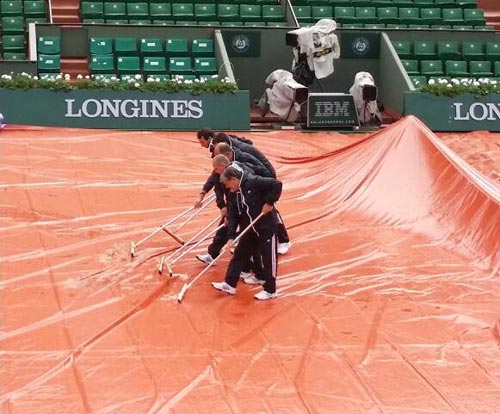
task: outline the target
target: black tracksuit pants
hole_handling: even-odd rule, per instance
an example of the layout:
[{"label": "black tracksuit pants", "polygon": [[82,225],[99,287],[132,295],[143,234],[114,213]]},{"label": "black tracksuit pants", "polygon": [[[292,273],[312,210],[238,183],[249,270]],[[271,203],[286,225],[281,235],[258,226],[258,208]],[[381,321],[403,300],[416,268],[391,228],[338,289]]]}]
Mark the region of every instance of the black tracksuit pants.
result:
[{"label": "black tracksuit pants", "polygon": [[264,290],[270,293],[275,293],[276,289],[277,259],[277,238],[275,233],[271,232],[265,232],[261,231],[258,236],[252,229],[241,238],[235,250],[233,257],[230,262],[227,269],[225,280],[231,287],[236,287],[241,272],[252,256],[255,252],[255,260],[260,260],[262,268],[262,278],[265,282],[263,286]]}]

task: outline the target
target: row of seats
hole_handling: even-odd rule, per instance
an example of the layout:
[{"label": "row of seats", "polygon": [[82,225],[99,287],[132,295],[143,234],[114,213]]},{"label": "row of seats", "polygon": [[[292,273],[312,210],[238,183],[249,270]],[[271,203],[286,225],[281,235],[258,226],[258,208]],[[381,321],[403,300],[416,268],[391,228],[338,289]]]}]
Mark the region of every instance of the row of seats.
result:
[{"label": "row of seats", "polygon": [[500,77],[500,61],[496,61],[493,66],[490,61],[469,61],[471,62],[462,61],[448,60],[444,62],[440,60],[424,60],[420,61],[416,60],[402,60],[402,63],[406,71],[409,76],[426,76],[426,78],[443,76],[458,77],[472,77],[476,78],[487,77]]},{"label": "row of seats", "polygon": [[16,16],[39,17],[45,17],[47,8],[46,2],[42,0],[36,0],[24,1],[16,0],[8,1],[2,0],[4,1],[0,1],[0,16]]},{"label": "row of seats", "polygon": [[365,6],[384,7],[388,6],[407,7],[435,7],[446,8],[450,7],[471,8],[477,7],[477,0],[292,0],[292,5],[321,5],[344,6]]},{"label": "row of seats", "polygon": [[414,60],[429,60],[438,59],[442,61],[449,60],[454,60],[475,61],[484,60],[492,62],[500,61],[500,41],[462,41],[464,42],[450,40],[440,41],[425,40],[412,42],[405,40],[393,41],[393,45],[398,55],[401,59]]},{"label": "row of seats", "polygon": [[198,4],[184,3],[153,3],[149,4],[145,2],[136,3],[114,2],[82,2],[81,7],[81,15],[83,19],[134,19],[169,20],[185,20],[208,21],[218,20],[223,21],[233,21],[237,20],[246,21],[284,21],[283,7],[279,5],[233,4],[197,3]]},{"label": "row of seats", "polygon": [[[345,23],[343,24],[337,24],[337,27],[348,29],[358,29],[360,28],[381,30],[386,29],[409,30],[416,30],[420,29],[425,30],[469,30],[490,31],[494,31],[494,27],[489,25],[482,26],[462,25],[434,25],[412,24],[409,25],[405,24],[395,24],[373,23]],[[303,22],[299,25],[305,27],[314,25],[314,22]]]},{"label": "row of seats", "polygon": [[337,22],[344,23],[356,23],[413,24],[425,25],[442,24],[447,24],[458,25],[465,24],[475,26],[481,26],[485,25],[484,11],[481,9],[461,9],[417,8],[413,8],[383,7],[379,8],[371,7],[341,7],[321,6],[294,6],[294,12],[299,22],[309,22],[324,18],[334,18]]},{"label": "row of seats", "polygon": [[47,22],[47,17],[27,17],[25,18],[21,16],[6,16],[1,18],[1,28],[3,34],[11,34],[24,33],[27,29],[28,23],[43,23]]}]

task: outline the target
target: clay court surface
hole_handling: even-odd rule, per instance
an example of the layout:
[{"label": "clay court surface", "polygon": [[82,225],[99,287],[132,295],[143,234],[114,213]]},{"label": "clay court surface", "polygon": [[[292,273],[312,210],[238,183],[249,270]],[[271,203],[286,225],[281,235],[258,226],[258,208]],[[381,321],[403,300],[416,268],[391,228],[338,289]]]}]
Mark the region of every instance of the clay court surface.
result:
[{"label": "clay court surface", "polygon": [[[240,283],[234,298],[215,290],[209,284],[223,279],[229,253],[188,291],[181,304],[175,298],[183,284],[204,268],[193,256],[206,251],[206,244],[173,266],[174,277],[157,274],[159,257],[179,246],[162,231],[138,248],[132,261],[129,246],[193,204],[212,166],[206,149],[200,148],[193,133],[112,131],[9,127],[0,133],[1,278],[0,283],[0,413],[5,414],[196,414],[200,413],[339,414],[491,414],[500,413],[500,179],[500,133],[440,134],[438,138],[411,116],[372,135],[342,135],[334,133],[254,132],[244,134],[272,160],[285,187],[279,205],[294,245],[279,262],[278,299],[258,303],[252,296],[260,289]],[[213,204],[185,226],[178,234],[186,240],[219,214]]]}]

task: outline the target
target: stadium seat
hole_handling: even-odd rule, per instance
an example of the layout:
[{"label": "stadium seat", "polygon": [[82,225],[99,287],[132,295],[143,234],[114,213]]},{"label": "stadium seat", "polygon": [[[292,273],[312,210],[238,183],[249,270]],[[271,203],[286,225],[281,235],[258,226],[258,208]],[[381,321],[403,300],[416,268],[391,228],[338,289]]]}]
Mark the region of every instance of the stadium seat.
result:
[{"label": "stadium seat", "polygon": [[427,41],[415,41],[413,46],[414,54],[414,58],[421,60],[429,60],[436,59],[437,57],[435,42],[426,40]]},{"label": "stadium seat", "polygon": [[425,24],[440,24],[442,19],[441,16],[441,9],[437,8],[424,8],[420,9],[420,14],[421,22]]},{"label": "stadium seat", "polygon": [[334,7],[334,12],[335,20],[343,24],[354,23],[356,22],[355,14],[355,10],[354,7]]},{"label": "stadium seat", "polygon": [[129,22],[130,25],[151,25],[151,20],[149,19],[130,19]]},{"label": "stadium seat", "polygon": [[[284,21],[283,6],[279,5],[263,5],[262,8],[262,14],[263,20],[267,22],[272,21]],[[330,11],[330,15],[329,18],[333,17],[332,16],[332,9],[333,8],[329,7]],[[314,11],[314,6],[313,9]]]},{"label": "stadium seat", "polygon": [[444,74],[443,69],[443,64],[441,60],[424,60],[420,62],[421,66],[421,74],[428,77],[435,76],[441,76]]},{"label": "stadium seat", "polygon": [[494,63],[494,76],[498,78],[500,78],[500,60],[495,62]]},{"label": "stadium seat", "polygon": [[500,60],[500,41],[487,41],[486,44],[486,50],[485,48],[486,54],[486,59],[487,59],[493,62],[497,60]]},{"label": "stadium seat", "polygon": [[399,8],[399,17],[401,22],[407,24],[419,24],[421,23],[419,15],[419,9],[414,7],[401,7],[403,8]]},{"label": "stadium seat", "polygon": [[192,3],[176,3],[172,4],[172,15],[176,20],[193,20],[194,18],[194,7]]},{"label": "stadium seat", "polygon": [[351,0],[351,2],[350,2],[353,7],[370,7],[371,5],[371,1],[369,0]]},{"label": "stadium seat", "polygon": [[122,18],[105,18],[106,24],[113,25],[125,25],[129,23],[128,19]]},{"label": "stadium seat", "polygon": [[22,16],[23,14],[23,5],[22,1],[17,0],[5,1],[7,0],[2,0],[0,3],[0,14],[3,16]]},{"label": "stadium seat", "polygon": [[288,27],[288,23],[283,21],[279,22],[274,22],[270,21],[272,22],[266,22],[266,25],[269,27]]},{"label": "stadium seat", "polygon": [[259,27],[266,26],[266,22],[262,21],[246,21],[248,22],[244,22],[244,26],[251,27]]},{"label": "stadium seat", "polygon": [[143,62],[143,70],[145,74],[166,74],[166,58],[162,56],[160,57],[144,57]]},{"label": "stadium seat", "polygon": [[392,1],[393,0],[372,0],[369,5],[373,7],[379,8],[383,8],[390,7],[394,5]]},{"label": "stadium seat", "polygon": [[462,9],[458,8],[452,8],[450,9],[443,9],[442,12],[442,20],[444,24],[463,24],[464,22]]},{"label": "stadium seat", "polygon": [[346,23],[342,25],[342,28],[347,29],[354,29],[363,28],[363,23],[358,23],[352,22],[354,23]]},{"label": "stadium seat", "polygon": [[105,2],[104,5],[104,16],[106,19],[125,19],[126,17],[126,4],[123,2]]},{"label": "stadium seat", "polygon": [[462,54],[463,58],[467,61],[476,60],[482,60],[485,56],[484,50],[484,46],[483,42],[477,41],[464,41],[462,44]]},{"label": "stadium seat", "polygon": [[161,20],[153,19],[152,22],[153,25],[160,25],[164,26],[171,25],[175,25],[175,21],[170,19],[166,20]]},{"label": "stadium seat", "polygon": [[380,30],[385,28],[386,27],[384,23],[365,23],[363,27],[369,29],[373,29]]},{"label": "stadium seat", "polygon": [[470,75],[468,71],[467,70],[467,62],[463,61],[462,61],[449,60],[445,62],[445,71],[447,76],[458,77],[456,76],[461,77],[468,76]]},{"label": "stadium seat", "polygon": [[409,24],[408,27],[410,29],[429,29],[430,27],[430,25],[420,24]]},{"label": "stadium seat", "polygon": [[86,18],[82,19],[82,21],[85,25],[100,24],[105,24],[105,20],[102,18]]},{"label": "stadium seat", "polygon": [[175,25],[180,26],[197,26],[198,24],[199,23],[195,20],[177,20],[175,23]]},{"label": "stadium seat", "polygon": [[114,43],[114,48],[116,56],[138,56],[139,52],[137,44],[137,38],[115,38]]},{"label": "stadium seat", "polygon": [[221,26],[226,27],[238,27],[243,26],[243,22],[239,21],[221,21]]},{"label": "stadium seat", "polygon": [[472,30],[474,29],[472,25],[453,25],[452,28],[454,30]]},{"label": "stadium seat", "polygon": [[434,0],[436,7],[444,8],[453,7],[457,7],[458,5],[456,1],[454,0]]},{"label": "stadium seat", "polygon": [[138,19],[149,18],[149,8],[148,3],[142,2],[135,2],[133,3],[128,3],[126,4],[127,14],[129,17],[129,19]]},{"label": "stadium seat", "polygon": [[477,8],[478,2],[478,0],[456,0],[456,1],[461,8]]},{"label": "stadium seat", "polygon": [[464,9],[463,12],[463,17],[465,24],[477,26],[484,26],[485,22],[484,11],[481,9],[475,8],[477,9]]},{"label": "stadium seat", "polygon": [[164,53],[164,50],[161,39],[157,38],[144,38],[140,40],[140,52],[143,56],[147,56],[160,55]]},{"label": "stadium seat", "polygon": [[417,60],[403,59],[401,61],[408,75],[420,75],[420,72],[418,68],[418,62]]},{"label": "stadium seat", "polygon": [[30,23],[38,24],[43,23],[47,23],[48,21],[47,17],[26,17],[25,19],[25,23],[26,27],[28,27]]},{"label": "stadium seat", "polygon": [[414,86],[414,87],[418,88],[422,86],[427,84],[427,79],[425,76],[417,75],[413,75],[415,76],[410,76],[410,80],[411,80]]},{"label": "stadium seat", "polygon": [[213,56],[214,52],[214,48],[213,41],[212,39],[193,39],[192,42],[191,47],[191,51],[193,56]]},{"label": "stadium seat", "polygon": [[199,21],[206,21],[215,20],[217,15],[216,10],[216,4],[214,3],[196,3],[195,5],[194,3],[194,8],[195,18]]},{"label": "stadium seat", "polygon": [[153,20],[168,20],[172,18],[172,14],[171,5],[170,3],[150,3],[149,7],[150,9],[150,15]]},{"label": "stadium seat", "polygon": [[451,30],[452,28],[452,26],[450,25],[445,25],[441,24],[439,25],[431,25],[431,28],[434,30]]},{"label": "stadium seat", "polygon": [[261,21],[262,19],[262,15],[261,6],[259,5],[247,4],[244,4],[240,5],[240,18],[244,21]]},{"label": "stadium seat", "polygon": [[[312,22],[315,22],[321,19],[331,19],[333,15],[333,8],[330,6],[313,6],[312,9]],[[283,19],[283,17],[280,18]]]},{"label": "stadium seat", "polygon": [[220,26],[220,22],[211,20],[209,21],[198,21],[198,25],[201,26]]},{"label": "stadium seat", "polygon": [[294,6],[293,9],[296,17],[299,22],[311,22],[312,20],[312,7],[310,6]]},{"label": "stadium seat", "polygon": [[133,74],[140,73],[140,58],[137,56],[118,56],[117,59],[117,70],[120,75],[125,74]]},{"label": "stadium seat", "polygon": [[437,47],[439,59],[443,61],[448,60],[455,60],[461,58],[461,54],[459,50],[459,41],[438,41]]},{"label": "stadium seat", "polygon": [[378,19],[376,15],[376,8],[374,7],[356,7],[355,9],[355,13],[356,19],[358,22],[367,23],[377,23]]},{"label": "stadium seat", "polygon": [[189,54],[188,44],[188,40],[184,38],[178,38],[174,39],[166,39],[166,52],[167,56],[185,56]]},{"label": "stadium seat", "polygon": [[92,56],[90,60],[90,66],[89,68],[91,73],[105,73],[110,74],[114,73],[114,59],[113,55],[108,55],[106,56]]},{"label": "stadium seat", "polygon": [[42,36],[38,38],[37,46],[37,50],[39,54],[50,55],[60,55],[60,36]]},{"label": "stadium seat", "polygon": [[197,75],[209,75],[217,73],[217,63],[215,57],[198,57],[194,59],[194,69]]},{"label": "stadium seat", "polygon": [[25,1],[24,4],[24,13],[25,17],[45,17],[46,15],[46,2],[44,1],[39,1],[33,0],[35,1]]},{"label": "stadium seat", "polygon": [[[328,6],[329,2],[328,0],[305,0],[305,4],[312,6]],[[355,0],[351,0],[351,2],[353,1]]]},{"label": "stadium seat", "polygon": [[393,0],[393,5],[400,8],[403,7],[413,7],[414,5],[413,0]]},{"label": "stadium seat", "polygon": [[4,52],[21,53],[25,53],[25,39],[24,35],[4,35],[1,37],[2,41],[2,47]]},{"label": "stadium seat", "polygon": [[81,5],[81,14],[84,19],[98,19],[103,18],[104,12],[104,4],[101,2],[96,2],[90,1],[88,2],[82,2]]},{"label": "stadium seat", "polygon": [[471,76],[476,77],[489,77],[493,76],[492,67],[491,62],[487,61],[470,61],[469,64],[469,69]]},{"label": "stadium seat", "polygon": [[39,54],[37,64],[38,72],[56,73],[60,73],[60,55],[49,55]]},{"label": "stadium seat", "polygon": [[22,61],[26,60],[26,54],[23,52],[4,52],[3,55],[3,59],[6,60],[11,60]]},{"label": "stadium seat", "polygon": [[113,51],[112,40],[111,38],[90,38],[90,54],[94,56],[99,55],[99,56],[106,55],[112,55]]},{"label": "stadium seat", "polygon": [[413,2],[416,7],[423,8],[429,8],[436,7],[435,5],[435,1],[433,0],[414,0],[414,2]]},{"label": "stadium seat", "polygon": [[169,71],[173,74],[187,74],[192,72],[191,58],[187,57],[173,57],[169,58]]},{"label": "stadium seat", "polygon": [[399,23],[400,20],[398,16],[398,8],[396,7],[381,7],[383,8],[378,8],[377,12],[378,18],[379,21],[386,24],[395,24]]},{"label": "stadium seat", "polygon": [[[237,22],[239,19],[239,7],[238,5],[228,4],[219,4],[217,9],[218,19],[222,21],[223,23],[224,21],[231,22]],[[224,23],[221,24],[224,25]]]},{"label": "stadium seat", "polygon": [[474,26],[474,30],[487,31],[495,31],[495,30],[494,26],[486,24],[482,26]]},{"label": "stadium seat", "polygon": [[387,23],[386,26],[386,28],[392,29],[396,29],[400,30],[402,29],[406,29],[409,27],[405,24],[397,23]]},{"label": "stadium seat", "polygon": [[7,16],[1,18],[1,22],[2,34],[24,34],[25,29],[23,17],[19,16]]}]

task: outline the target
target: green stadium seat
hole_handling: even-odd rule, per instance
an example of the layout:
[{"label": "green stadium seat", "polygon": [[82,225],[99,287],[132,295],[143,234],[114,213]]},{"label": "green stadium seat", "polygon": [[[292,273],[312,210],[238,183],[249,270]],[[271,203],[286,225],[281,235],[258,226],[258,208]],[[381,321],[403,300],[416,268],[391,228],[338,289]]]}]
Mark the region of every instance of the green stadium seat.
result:
[{"label": "green stadium seat", "polygon": [[465,24],[477,26],[484,26],[485,22],[484,11],[481,9],[475,8],[477,9],[464,9],[463,12],[463,16]]},{"label": "green stadium seat", "polygon": [[288,23],[283,21],[279,22],[274,22],[270,21],[272,22],[266,22],[266,25],[269,27],[288,27]]},{"label": "green stadium seat", "polygon": [[188,44],[188,40],[185,38],[177,38],[173,39],[166,39],[166,54],[169,56],[185,56],[189,54]]},{"label": "green stadium seat", "polygon": [[[284,17],[283,6],[279,5],[263,5],[262,8],[262,14],[263,20],[267,22],[272,21],[283,21]],[[330,19],[332,15],[332,9],[330,6]]]},{"label": "green stadium seat", "polygon": [[89,19],[102,18],[104,14],[104,3],[100,2],[96,2],[90,1],[88,2],[82,2],[81,5],[81,16],[85,19]]},{"label": "green stadium seat", "polygon": [[193,20],[194,18],[194,7],[192,3],[176,3],[172,4],[172,15],[176,20]]},{"label": "green stadium seat", "polygon": [[266,22],[262,21],[246,21],[248,22],[244,22],[244,26],[251,27],[259,27],[266,26]]},{"label": "green stadium seat", "polygon": [[201,75],[209,75],[217,73],[217,63],[215,57],[198,57],[194,59],[194,69],[196,74]]},{"label": "green stadium seat", "polygon": [[351,0],[351,5],[354,7],[368,7],[372,6],[371,1],[372,0]]},{"label": "green stadium seat", "polygon": [[39,54],[37,64],[38,72],[56,73],[60,73],[60,55],[49,55]]},{"label": "green stadium seat", "polygon": [[92,25],[101,24],[105,24],[105,20],[102,18],[85,18],[81,21],[86,25]]},{"label": "green stadium seat", "polygon": [[436,5],[436,7],[444,8],[453,7],[457,7],[458,5],[456,1],[454,0],[434,0]]},{"label": "green stadium seat", "polygon": [[473,26],[471,25],[453,25],[452,28],[454,30],[473,30]]},{"label": "green stadium seat", "polygon": [[351,4],[351,0],[330,0],[329,3],[330,4],[334,7],[343,7],[348,6]]},{"label": "green stadium seat", "polygon": [[[329,2],[328,0],[306,0],[306,4],[312,6],[328,6]],[[352,1],[354,0],[350,0]]]},{"label": "green stadium seat", "polygon": [[415,88],[419,88],[427,84],[427,80],[426,76],[416,75],[412,76],[410,76],[410,80],[411,80]]},{"label": "green stadium seat", "polygon": [[354,23],[356,22],[355,13],[355,8],[353,7],[334,7],[334,16],[336,21],[342,23],[342,24],[347,23]]},{"label": "green stadium seat", "polygon": [[443,9],[442,12],[442,19],[443,23],[448,24],[463,24],[464,22],[463,17],[463,13],[462,9],[457,8],[454,8],[450,9]]},{"label": "green stadium seat", "polygon": [[500,78],[500,60],[495,62],[494,63],[494,76],[498,78],[499,76]]},{"label": "green stadium seat", "polygon": [[161,20],[153,19],[152,22],[153,25],[160,25],[164,26],[171,25],[175,25],[175,21],[170,19],[166,20]]},{"label": "green stadium seat", "polygon": [[25,30],[24,21],[23,17],[19,16],[7,16],[1,18],[2,34],[24,34]]},{"label": "green stadium seat", "polygon": [[111,38],[90,38],[90,54],[95,56],[100,55],[98,56],[107,55],[112,55],[113,51],[113,46]]},{"label": "green stadium seat", "polygon": [[476,60],[474,61],[481,60],[485,57],[484,47],[484,43],[480,41],[464,41],[462,44],[462,54],[463,58],[467,61]]},{"label": "green stadium seat", "polygon": [[438,58],[443,61],[448,60],[456,60],[461,58],[461,53],[459,50],[459,41],[438,41],[437,46],[438,54]]},{"label": "green stadium seat", "polygon": [[470,61],[469,64],[469,69],[471,76],[476,77],[489,77],[493,76],[492,67],[491,62],[487,61]]},{"label": "green stadium seat", "polygon": [[444,75],[443,68],[443,64],[441,60],[423,60],[420,62],[421,68],[421,74],[428,77],[435,76],[440,76]]},{"label": "green stadium seat", "polygon": [[477,8],[478,2],[478,0],[456,0],[456,1],[461,8]]},{"label": "green stadium seat", "polygon": [[413,0],[393,0],[393,2],[394,6],[399,7],[413,7],[414,5],[414,4]]},{"label": "green stadium seat", "polygon": [[378,8],[384,8],[394,6],[393,2],[390,0],[373,0],[370,2],[370,6]]},{"label": "green stadium seat", "polygon": [[35,1],[25,1],[24,4],[24,13],[25,17],[45,17],[46,15],[46,2],[44,1],[39,1],[33,0]]},{"label": "green stadium seat", "polygon": [[7,0],[2,0],[0,3],[0,14],[3,16],[22,16],[23,14],[23,5],[22,1],[17,0],[5,1]]},{"label": "green stadium seat", "polygon": [[358,22],[367,23],[377,23],[378,19],[376,13],[376,8],[374,7],[356,7],[355,9],[355,13],[356,19]]},{"label": "green stadium seat", "polygon": [[195,16],[198,21],[204,21],[215,20],[217,15],[216,10],[216,4],[214,3],[199,3],[201,4],[195,3],[194,8]]},{"label": "green stadium seat", "polygon": [[385,27],[386,27],[384,23],[365,23],[363,26],[364,28],[378,30],[385,29]]},{"label": "green stadium seat", "polygon": [[25,20],[25,24],[27,28],[30,23],[38,24],[43,23],[47,23],[48,21],[47,17],[26,17]]},{"label": "green stadium seat", "polygon": [[193,56],[213,56],[214,52],[214,47],[213,40],[211,39],[193,39],[191,45],[191,51]]},{"label": "green stadium seat", "polygon": [[458,76],[460,77],[469,76],[470,74],[467,69],[467,62],[465,61],[461,61],[449,60],[445,62],[445,71],[447,76],[457,77]]},{"label": "green stadium seat", "polygon": [[122,18],[106,18],[106,24],[111,25],[126,25],[129,23],[128,19]]},{"label": "green stadium seat", "polygon": [[406,59],[402,59],[401,62],[406,71],[408,75],[420,75],[420,70],[419,72],[418,63],[420,63],[416,60]]},{"label": "green stadium seat", "polygon": [[261,5],[243,4],[241,5],[240,6],[240,18],[244,21],[261,21],[262,19],[262,14]]},{"label": "green stadium seat", "polygon": [[129,19],[136,19],[149,18],[149,8],[148,3],[143,2],[139,2],[135,3],[136,2],[132,3],[128,3],[126,4],[127,14],[129,17]]},{"label": "green stadium seat", "polygon": [[494,26],[486,24],[483,26],[474,26],[474,30],[485,31],[495,31],[495,30]]},{"label": "green stadium seat", "polygon": [[381,7],[383,8],[378,8],[377,13],[379,21],[386,24],[395,24],[399,23],[400,20],[398,16],[398,8],[396,7]]},{"label": "green stadium seat", "polygon": [[429,8],[436,7],[435,5],[435,1],[433,0],[414,0],[414,2],[413,2],[416,7],[423,8]]},{"label": "green stadium seat", "polygon": [[178,20],[174,23],[178,26],[197,26],[198,24],[199,23],[195,20]]},{"label": "green stadium seat", "polygon": [[[217,11],[218,19],[224,22],[225,21],[230,22],[234,22],[238,21],[239,17],[239,7],[238,5],[230,4],[219,4],[218,7]],[[221,24],[224,25],[224,23]]]},{"label": "green stadium seat", "polygon": [[342,28],[345,29],[353,29],[364,28],[363,23],[356,23],[352,22],[354,23],[346,23],[342,25]]},{"label": "green stadium seat", "polygon": [[139,18],[141,19],[130,19],[129,22],[130,25],[151,25],[152,23],[151,19],[143,18]]},{"label": "green stadium seat", "polygon": [[386,28],[393,29],[399,29],[397,30],[407,29],[408,25],[404,24],[391,23],[387,23],[386,26]]},{"label": "green stadium seat", "polygon": [[299,22],[311,22],[312,20],[312,7],[310,6],[294,6],[293,9],[296,17]]},{"label": "green stadium seat", "polygon": [[11,60],[22,61],[26,60],[26,54],[23,52],[4,52],[3,55],[3,59],[6,60]]},{"label": "green stadium seat", "polygon": [[238,27],[243,26],[243,22],[239,21],[222,21],[221,24],[221,26],[226,27]]},{"label": "green stadium seat", "polygon": [[331,19],[333,15],[333,8],[330,6],[313,6],[312,9],[312,22],[315,22],[321,19]]},{"label": "green stadium seat", "polygon": [[114,51],[117,56],[136,56],[140,53],[137,45],[137,38],[115,38],[114,43]]},{"label": "green stadium seat", "polygon": [[3,51],[6,52],[21,53],[25,53],[25,35],[4,35],[0,38],[2,38],[2,43]]},{"label": "green stadium seat", "polygon": [[440,24],[442,19],[441,16],[441,9],[437,8],[423,8],[421,9],[420,10],[420,18],[422,23],[431,25],[434,24]]},{"label": "green stadium seat", "polygon": [[418,29],[416,30],[423,29],[429,29],[430,27],[430,25],[420,24],[410,24],[409,23],[408,28],[413,30]]},{"label": "green stadium seat", "polygon": [[399,16],[400,20],[402,23],[411,24],[417,24],[421,23],[419,13],[419,9],[414,7],[402,7],[400,8],[399,9]]},{"label": "green stadium seat", "polygon": [[209,20],[211,21],[198,21],[198,25],[201,26],[220,26],[220,22],[216,21],[215,21]]},{"label": "green stadium seat", "polygon": [[50,55],[59,55],[61,51],[60,48],[60,36],[42,36],[38,38],[37,46],[37,50],[39,54]]},{"label": "green stadium seat", "polygon": [[170,58],[169,59],[169,70],[171,74],[187,74],[192,72],[192,65],[191,58],[189,57],[172,57]]},{"label": "green stadium seat", "polygon": [[423,60],[429,60],[436,59],[437,57],[435,42],[433,41],[426,40],[424,41],[415,41],[413,46],[414,56],[416,59]]},{"label": "green stadium seat", "polygon": [[140,53],[144,56],[160,55],[164,53],[164,51],[161,39],[157,38],[144,38],[140,40]]},{"label": "green stadium seat", "polygon": [[493,62],[497,60],[500,60],[500,41],[488,41],[487,40],[485,49],[486,55],[486,59],[491,61]]},{"label": "green stadium seat", "polygon": [[104,5],[104,15],[106,19],[125,19],[126,17],[126,3],[122,2],[105,2]]},{"label": "green stadium seat", "polygon": [[162,56],[160,57],[145,57],[143,60],[143,70],[145,74],[166,74],[166,58]]},{"label": "green stadium seat", "polygon": [[431,28],[434,30],[451,30],[452,28],[452,26],[450,25],[445,25],[441,24],[439,25],[431,25]]},{"label": "green stadium seat", "polygon": [[91,56],[90,62],[90,66],[89,68],[91,73],[105,73],[110,74],[114,73],[114,59],[113,55],[103,55],[101,56]]},{"label": "green stadium seat", "polygon": [[118,56],[117,59],[117,70],[120,75],[125,74],[135,74],[141,72],[140,65],[140,58],[137,56]]},{"label": "green stadium seat", "polygon": [[149,7],[150,11],[150,15],[153,20],[168,20],[172,18],[172,14],[171,5],[170,3],[150,3]]}]

